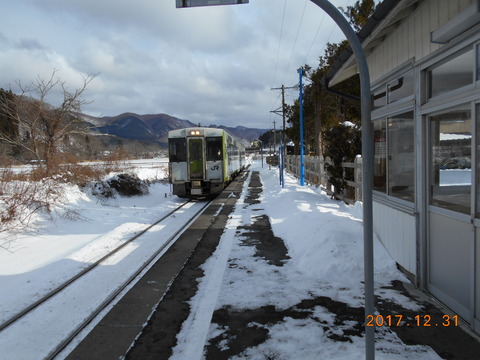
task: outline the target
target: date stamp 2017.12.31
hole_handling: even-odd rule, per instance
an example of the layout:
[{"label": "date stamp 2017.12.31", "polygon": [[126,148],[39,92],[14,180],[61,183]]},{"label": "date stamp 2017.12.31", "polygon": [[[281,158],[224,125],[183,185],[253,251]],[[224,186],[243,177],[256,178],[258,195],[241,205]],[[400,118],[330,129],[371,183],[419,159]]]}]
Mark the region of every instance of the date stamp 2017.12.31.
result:
[{"label": "date stamp 2017.12.31", "polygon": [[399,314],[393,315],[367,315],[366,320],[366,326],[375,326],[379,327],[386,326],[390,327],[397,326],[427,327],[443,326],[444,327],[455,326],[459,326],[459,317],[456,315],[444,315],[439,318],[435,318],[430,315],[426,314],[422,315],[417,315],[412,318]]}]

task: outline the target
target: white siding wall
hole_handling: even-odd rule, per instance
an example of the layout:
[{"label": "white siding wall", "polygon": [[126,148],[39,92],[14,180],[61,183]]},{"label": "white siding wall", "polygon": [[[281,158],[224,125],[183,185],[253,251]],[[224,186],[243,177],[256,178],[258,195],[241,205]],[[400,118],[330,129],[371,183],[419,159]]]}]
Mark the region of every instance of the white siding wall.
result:
[{"label": "white siding wall", "polygon": [[419,7],[406,19],[404,19],[400,26],[391,33],[372,53],[367,56],[372,83],[401,65],[413,58],[418,60],[428,55],[442,46],[438,44],[431,43],[430,38],[430,33],[454,17],[460,12],[472,4],[476,0],[425,0],[420,2]]},{"label": "white siding wall", "polygon": [[379,238],[386,249],[395,261],[406,269],[412,274],[416,275],[416,242],[415,217],[406,213],[374,201],[373,206],[373,215],[374,219],[373,229],[375,233]]},{"label": "white siding wall", "polygon": [[[367,56],[370,72],[371,82],[374,83],[381,78],[393,72],[398,68],[412,59],[418,61],[444,46],[430,42],[430,33],[440,27],[477,0],[421,0],[415,11],[402,20],[401,24],[388,35],[383,42],[379,45]],[[373,202],[374,231],[395,261],[416,276],[416,230],[415,217],[382,203]]]}]

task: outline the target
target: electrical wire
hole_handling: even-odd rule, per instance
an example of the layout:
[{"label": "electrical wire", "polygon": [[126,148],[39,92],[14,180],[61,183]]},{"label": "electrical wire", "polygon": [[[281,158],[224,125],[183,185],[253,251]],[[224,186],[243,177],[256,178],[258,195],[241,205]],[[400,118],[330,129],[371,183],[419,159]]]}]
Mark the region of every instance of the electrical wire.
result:
[{"label": "electrical wire", "polygon": [[284,81],[286,74],[289,69],[290,65],[293,55],[296,45],[303,20],[307,4],[309,0],[305,0],[304,6],[301,17],[299,25],[297,31],[292,49],[289,60],[284,73],[282,82]]},{"label": "electrical wire", "polygon": [[[331,36],[332,38],[333,33],[338,27],[336,23],[335,22],[332,26],[332,30],[331,30],[329,35],[328,36],[326,41],[322,48],[322,54],[325,53],[325,50],[327,46],[330,41]],[[345,3],[345,8],[347,8],[350,4],[352,1],[353,0],[348,0],[346,4]],[[313,42],[312,45],[313,47]],[[325,13],[324,14],[325,16]],[[306,57],[305,58],[306,60]]]},{"label": "electrical wire", "polygon": [[281,45],[283,34],[284,23],[286,11],[286,8],[287,0],[284,0],[284,4],[283,11],[281,26],[280,30],[280,34],[277,52],[276,61],[275,65],[274,76],[273,80],[272,85],[275,84],[277,74],[279,58],[280,54]]},{"label": "electrical wire", "polygon": [[[284,82],[286,76],[289,69],[298,38],[303,21],[306,9],[307,4],[310,0],[306,0],[303,9],[299,25],[297,31],[292,49],[289,60],[284,72],[282,82]],[[283,38],[283,33],[286,9],[287,0],[285,0],[282,18],[282,22],[279,42],[276,61],[274,77],[274,84],[277,76],[279,58],[280,56],[281,42]],[[307,53],[306,54],[302,65],[307,63],[307,59],[311,52],[316,41],[325,19],[326,13],[323,11],[323,15],[314,37]],[[324,44],[321,48],[324,49],[329,42],[334,32],[337,28],[337,24],[333,24],[329,35],[326,40]],[[273,110],[277,104],[279,96],[275,100],[271,110]],[[352,0],[348,0],[345,6],[348,7]]]},{"label": "electrical wire", "polygon": [[304,59],[303,63],[305,64],[307,61],[307,59],[313,47],[314,43],[315,43],[319,33],[324,21],[326,14],[327,13],[323,12],[322,18],[318,27],[316,33],[308,51]]}]

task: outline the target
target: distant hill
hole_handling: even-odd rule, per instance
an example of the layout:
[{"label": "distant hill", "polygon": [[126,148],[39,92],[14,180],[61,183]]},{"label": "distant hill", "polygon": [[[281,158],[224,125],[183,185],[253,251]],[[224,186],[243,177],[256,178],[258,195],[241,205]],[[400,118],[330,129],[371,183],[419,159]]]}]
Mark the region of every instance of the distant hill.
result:
[{"label": "distant hill", "polygon": [[219,125],[221,126],[215,126],[217,127],[225,130],[231,134],[241,139],[245,139],[249,141],[259,139],[259,137],[263,134],[268,131],[268,129],[248,128],[242,126],[238,126],[234,128],[230,127],[223,126]]},{"label": "distant hill", "polygon": [[168,131],[179,128],[194,126],[194,124],[187,120],[182,120],[166,114],[148,115],[140,115],[132,113],[126,113],[111,117],[101,117],[98,122],[106,125],[94,127],[96,131],[105,134],[114,135],[126,139],[132,139],[150,142],[157,142],[162,144],[166,144],[168,140]]},{"label": "distant hill", "polygon": [[[103,117],[94,119],[90,118],[86,120],[95,125],[94,130],[103,134],[114,135],[120,138],[143,141],[151,143],[157,143],[165,147],[168,142],[168,131],[188,127],[195,127],[197,125],[187,120],[182,120],[166,114],[156,114],[140,115],[132,113],[124,113],[117,116],[109,117]],[[210,125],[210,127],[217,127],[225,130],[247,143],[252,140],[258,139],[268,129],[255,129],[238,126],[234,128],[223,126],[218,126]]]}]

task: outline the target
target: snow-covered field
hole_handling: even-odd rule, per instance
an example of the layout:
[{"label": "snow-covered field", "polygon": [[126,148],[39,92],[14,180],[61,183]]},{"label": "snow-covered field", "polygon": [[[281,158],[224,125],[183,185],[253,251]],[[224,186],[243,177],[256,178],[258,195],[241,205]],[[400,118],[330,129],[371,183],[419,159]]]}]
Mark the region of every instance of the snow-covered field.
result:
[{"label": "snow-covered field", "polygon": [[[201,360],[203,346],[224,330],[210,323],[213,310],[227,306],[242,309],[250,309],[272,304],[279,309],[290,308],[302,300],[324,295],[353,307],[363,306],[363,259],[361,205],[351,206],[332,200],[318,189],[307,186],[301,187],[297,180],[287,175],[284,190],[278,183],[278,171],[255,161],[249,169],[259,171],[263,187],[260,205],[246,207],[244,191],[231,215],[217,251],[204,265],[206,276],[201,281],[199,291],[192,301],[192,313],[179,336],[173,359]],[[148,195],[125,198],[119,197],[100,203],[95,197],[72,186],[68,187],[68,207],[75,210],[76,217],[69,219],[52,213],[38,215],[34,234],[17,234],[2,240],[3,248],[0,248],[0,317],[2,322],[34,298],[47,291],[76,271],[100,256],[105,250],[126,239],[182,201],[169,195],[169,185],[154,183]],[[356,336],[352,342],[337,342],[327,337],[319,322],[312,318],[302,319],[285,318],[283,322],[267,326],[270,337],[266,342],[239,355],[235,359],[364,359],[364,339]],[[254,248],[242,245],[238,227],[251,223],[252,218],[263,213],[268,214],[275,236],[283,239],[288,249],[289,260],[281,267],[273,267],[260,257],[254,257]],[[418,305],[393,290],[382,289],[395,279],[406,280],[380,243],[375,241],[375,271],[376,291],[407,308],[420,311]],[[377,341],[377,359],[440,359],[430,348],[404,345],[388,328],[381,328]],[[21,333],[29,334],[32,324],[25,321],[11,333],[7,327],[0,335],[0,359],[39,359],[38,344],[24,341]],[[167,170],[159,164],[150,167],[144,163],[136,169],[141,178],[158,177]],[[317,305],[313,316],[335,329],[335,316],[322,307]],[[44,338],[55,344],[58,326],[53,330],[43,324]],[[74,316],[66,304],[59,320],[60,328]],[[129,262],[120,257],[114,265],[119,274]],[[99,282],[99,287],[90,291],[104,292],[105,283]],[[46,319],[39,313],[32,321],[42,322]],[[339,326],[335,331],[340,333],[344,330]],[[147,241],[137,246],[149,246]],[[229,266],[233,258],[236,266]]]},{"label": "snow-covered field", "polygon": [[[86,267],[172,210],[184,201],[170,194],[170,186],[163,181],[150,184],[148,195],[128,197],[98,198],[88,189],[84,192],[76,186],[64,184],[64,200],[49,213],[41,212],[35,215],[32,221],[35,225],[30,233],[2,233],[0,239],[0,324],[5,321]],[[0,332],[0,358],[16,360],[41,359],[101,303],[111,293],[161,246],[161,241],[166,241],[196,208],[200,208],[202,204],[190,204],[186,210],[176,216],[175,223],[163,223],[156,226],[138,240],[126,247],[91,277],[90,284],[81,283],[72,288],[62,297],[57,296],[44,313],[37,310],[24,319]],[[163,180],[167,173],[167,159],[131,162],[136,174],[143,180]]]}]

